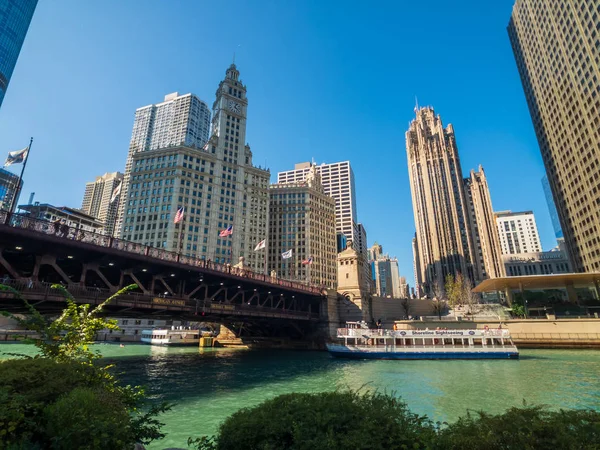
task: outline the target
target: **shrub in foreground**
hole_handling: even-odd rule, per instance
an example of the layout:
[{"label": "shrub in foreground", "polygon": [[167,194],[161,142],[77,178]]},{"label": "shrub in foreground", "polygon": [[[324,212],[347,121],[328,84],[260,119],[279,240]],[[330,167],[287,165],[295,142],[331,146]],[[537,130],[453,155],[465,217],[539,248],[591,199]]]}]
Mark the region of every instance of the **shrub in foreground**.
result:
[{"label": "shrub in foreground", "polygon": [[253,408],[242,409],[231,416],[220,426],[218,436],[188,441],[199,450],[226,450],[241,449],[266,450],[326,450],[348,449],[393,450],[397,449],[460,450],[545,450],[549,449],[582,450],[600,449],[600,413],[593,411],[551,411],[539,406],[508,409],[504,414],[494,415],[482,413],[468,414],[453,424],[435,424],[426,417],[411,413],[403,401],[388,395],[374,393],[335,392],[318,394],[286,394],[267,401]]},{"label": "shrub in foreground", "polygon": [[59,450],[84,449],[117,449],[132,448],[135,438],[131,425],[131,419],[119,396],[100,388],[86,388],[80,387],[73,390],[44,409],[44,417],[46,424],[46,431],[53,449]]},{"label": "shrub in foreground", "polygon": [[286,394],[267,401],[254,408],[243,409],[235,413],[222,424],[219,430],[219,434],[214,443],[205,440],[197,442],[199,449],[237,450],[242,448],[251,449],[328,450],[409,448],[414,449],[424,449],[435,435],[434,427],[428,419],[410,412],[405,403],[394,397],[377,393],[369,393],[361,394],[349,391],[312,394]]},{"label": "shrub in foreground", "polygon": [[520,408],[511,408],[501,415],[492,415],[481,412],[474,414],[469,413],[444,429],[439,434],[436,444],[436,449],[487,449],[532,450],[558,449],[571,450],[600,450],[600,413],[586,410],[569,410],[551,411],[539,406],[526,407]]},{"label": "shrub in foreground", "polygon": [[[141,387],[121,386],[110,370],[111,365],[101,365],[101,355],[89,349],[99,329],[117,329],[116,324],[102,316],[102,310],[114,298],[136,287],[128,286],[92,309],[86,304],[78,305],[71,295],[60,284],[52,287],[65,295],[67,306],[57,318],[48,320],[26,301],[22,299],[29,311],[27,320],[15,317],[8,313],[2,313],[14,318],[22,325],[37,332],[40,337],[33,341],[41,353],[33,358],[7,360],[0,363],[0,450],[66,449],[91,450],[116,450],[133,448],[135,442],[147,443],[164,437],[157,415],[171,408],[168,404],[148,405]],[[8,291],[17,297],[22,296],[9,286],[0,285],[0,291]]]}]

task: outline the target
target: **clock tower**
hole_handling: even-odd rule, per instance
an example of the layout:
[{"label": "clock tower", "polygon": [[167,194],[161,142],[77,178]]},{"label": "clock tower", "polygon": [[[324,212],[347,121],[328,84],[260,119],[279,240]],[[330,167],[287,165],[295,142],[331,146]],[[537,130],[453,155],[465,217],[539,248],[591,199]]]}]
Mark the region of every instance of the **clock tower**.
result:
[{"label": "clock tower", "polygon": [[235,64],[231,64],[227,70],[225,77],[219,84],[213,106],[212,131],[211,136],[205,147],[205,152],[215,159],[208,176],[215,184],[206,199],[211,207],[206,216],[209,223],[216,224],[219,230],[224,230],[231,226],[233,233],[227,237],[220,237],[218,231],[211,231],[207,239],[207,257],[216,262],[236,264],[240,258],[244,256],[244,264],[258,272],[265,270],[264,251],[254,251],[255,246],[266,238],[267,228],[268,192],[270,173],[267,169],[252,166],[252,153],[246,141],[246,125],[248,101],[246,95],[246,87],[241,81]]},{"label": "clock tower", "polygon": [[246,88],[239,78],[239,72],[234,63],[227,69],[225,79],[221,81],[216,93],[216,97],[213,107],[212,134],[220,143],[219,147],[224,151],[223,155],[226,161],[237,163],[241,160],[245,142],[246,122],[247,107],[248,103],[246,96]]}]

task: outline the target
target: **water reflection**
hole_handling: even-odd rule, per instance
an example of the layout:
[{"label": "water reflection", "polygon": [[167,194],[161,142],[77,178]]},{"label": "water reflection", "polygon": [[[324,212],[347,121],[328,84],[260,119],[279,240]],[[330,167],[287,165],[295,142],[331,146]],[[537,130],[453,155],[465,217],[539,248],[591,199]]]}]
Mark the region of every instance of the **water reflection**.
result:
[{"label": "water reflection", "polygon": [[[125,348],[112,345],[103,345],[98,347],[115,366],[126,383],[147,386],[147,392],[154,398],[177,403],[175,409],[164,416],[168,439],[151,448],[184,447],[188,437],[213,434],[222,420],[240,408],[254,405],[280,394],[292,392],[323,392],[341,388],[370,389],[394,393],[404,399],[412,410],[440,421],[452,421],[468,409],[500,412],[511,406],[521,406],[524,398],[530,403],[571,408],[600,408],[600,386],[597,375],[600,371],[600,352],[591,350],[522,350],[522,359],[515,361],[358,361],[332,359],[324,352],[250,351],[235,349],[168,348],[127,344]],[[0,346],[0,350],[24,353],[23,348]]]}]

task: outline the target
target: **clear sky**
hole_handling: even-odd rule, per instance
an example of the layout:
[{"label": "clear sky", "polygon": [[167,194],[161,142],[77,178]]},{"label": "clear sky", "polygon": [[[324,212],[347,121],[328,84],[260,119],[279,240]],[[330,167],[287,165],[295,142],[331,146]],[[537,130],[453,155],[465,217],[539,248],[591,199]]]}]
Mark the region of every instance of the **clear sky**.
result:
[{"label": "clear sky", "polygon": [[269,166],[274,183],[278,171],[293,169],[294,163],[314,159],[317,163],[350,160],[356,177],[358,219],[366,225],[369,246],[376,240],[400,260],[400,273],[413,281],[411,241],[414,231],[404,136],[418,96],[419,105],[432,105],[445,123],[454,125],[464,173],[482,164],[488,177],[495,210],[534,210],[545,250],[556,245],[541,185],[544,170],[506,30],[514,0],[448,0],[369,2],[321,0],[230,0],[226,2],[187,0],[40,0],[0,113],[0,153],[25,147],[31,135],[35,140],[25,178],[23,203],[34,190],[37,201],[80,207],[86,182],[106,172],[123,170],[136,108],[161,101],[167,92],[194,93],[212,106],[216,89],[237,48],[236,64],[249,91],[248,136],[256,164]]}]

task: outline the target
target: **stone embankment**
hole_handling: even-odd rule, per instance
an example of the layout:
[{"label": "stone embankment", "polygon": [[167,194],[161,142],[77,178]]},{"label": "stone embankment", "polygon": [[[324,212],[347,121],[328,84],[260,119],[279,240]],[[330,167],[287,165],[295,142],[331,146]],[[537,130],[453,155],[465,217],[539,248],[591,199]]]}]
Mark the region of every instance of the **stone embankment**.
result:
[{"label": "stone embankment", "polygon": [[516,345],[521,347],[542,348],[600,348],[600,319],[592,318],[568,319],[564,318],[556,319],[532,319],[488,320],[481,319],[472,321],[461,320],[457,321],[445,316],[445,320],[413,321],[396,321],[397,326],[401,329],[427,329],[434,330],[438,327],[444,327],[450,329],[482,329],[487,326],[492,329],[500,327],[508,328]]}]

